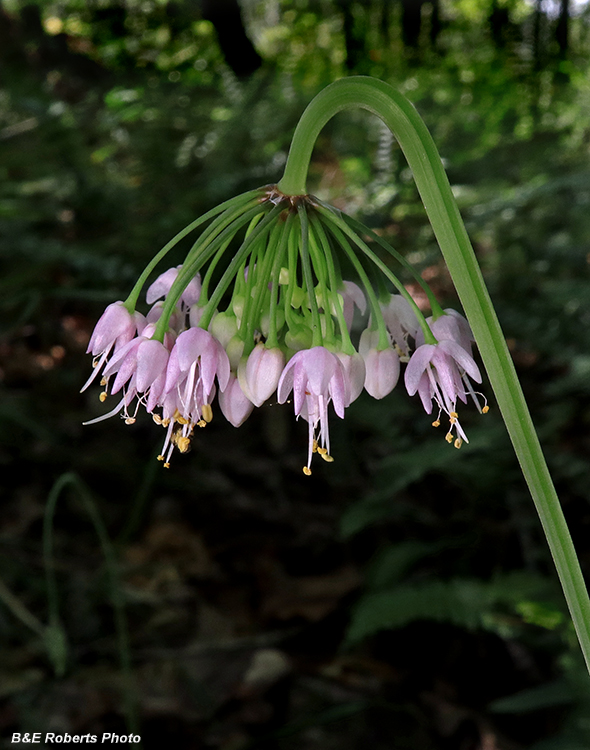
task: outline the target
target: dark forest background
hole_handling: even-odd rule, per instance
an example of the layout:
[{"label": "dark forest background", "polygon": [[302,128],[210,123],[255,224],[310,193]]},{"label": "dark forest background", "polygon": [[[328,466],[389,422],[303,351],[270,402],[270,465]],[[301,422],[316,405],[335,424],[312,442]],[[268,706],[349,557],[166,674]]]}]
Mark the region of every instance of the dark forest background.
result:
[{"label": "dark forest background", "polygon": [[[196,436],[190,456],[176,456],[169,472],[155,460],[163,435],[147,417],[128,427],[117,419],[82,428],[100,409],[96,389],[78,394],[92,364],[84,352],[93,326],[108,302],[125,297],[143,266],[170,237],[201,213],[238,192],[279,180],[294,127],[305,105],[326,83],[348,74],[371,74],[395,85],[413,101],[433,132],[503,325],[586,573],[590,561],[590,5],[572,0],[365,0],[119,0],[66,0],[31,3],[3,0],[0,17],[0,747],[10,747],[12,732],[140,733],[145,746],[225,750],[589,750],[590,686],[541,529],[493,399],[488,416],[464,413],[470,444],[455,452],[433,430],[419,403],[399,389],[379,403],[363,394],[332,427],[334,463],[317,466],[311,479],[301,474],[307,431],[286,406],[262,407],[237,431],[220,417]],[[309,189],[381,231],[426,277],[445,306],[458,304],[405,162],[389,132],[365,112],[338,114],[317,141]]]}]

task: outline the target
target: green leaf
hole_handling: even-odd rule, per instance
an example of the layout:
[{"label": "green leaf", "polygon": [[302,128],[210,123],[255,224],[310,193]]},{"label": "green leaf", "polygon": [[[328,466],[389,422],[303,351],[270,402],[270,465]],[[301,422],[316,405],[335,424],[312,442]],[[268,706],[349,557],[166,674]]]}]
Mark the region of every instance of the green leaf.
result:
[{"label": "green leaf", "polygon": [[506,697],[495,700],[487,708],[496,713],[509,713],[519,714],[551,707],[571,704],[575,698],[571,685],[564,680],[558,680],[553,682],[527,689]]},{"label": "green leaf", "polygon": [[439,550],[441,545],[422,542],[414,540],[410,540],[397,544],[388,546],[380,550],[373,559],[366,573],[366,581],[369,589],[381,589],[401,580],[405,575],[419,560]]},{"label": "green leaf", "polygon": [[506,629],[506,611],[516,613],[519,604],[524,600],[531,600],[536,597],[548,598],[548,582],[521,572],[498,577],[490,581],[457,578],[449,581],[432,581],[403,585],[363,596],[354,609],[346,637],[347,645],[354,644],[382,630],[399,628],[418,620],[445,622],[471,630],[479,628],[502,634]]},{"label": "green leaf", "polygon": [[484,583],[473,580],[457,580],[448,582],[434,581],[417,585],[407,585],[363,597],[355,608],[346,637],[347,646],[356,643],[382,630],[399,628],[418,620],[431,620],[450,623],[469,629],[474,629],[483,625],[482,614],[489,609],[489,589]]}]

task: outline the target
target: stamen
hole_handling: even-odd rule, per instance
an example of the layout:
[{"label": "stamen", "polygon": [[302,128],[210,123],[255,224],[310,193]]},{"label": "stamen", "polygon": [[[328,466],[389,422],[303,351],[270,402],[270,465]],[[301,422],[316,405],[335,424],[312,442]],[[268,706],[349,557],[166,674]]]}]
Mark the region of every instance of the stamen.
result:
[{"label": "stamen", "polygon": [[83,426],[94,424],[107,419],[117,414],[121,409],[124,405],[125,401],[125,397],[124,397],[115,408],[111,411],[101,416],[83,423]]},{"label": "stamen", "polygon": [[213,418],[213,413],[211,405],[207,404],[204,404],[201,409],[202,415],[203,420],[207,423],[211,422]]},{"label": "stamen", "polygon": [[161,425],[163,424],[163,420],[161,416],[157,414],[153,414],[152,416],[153,420],[156,424]]},{"label": "stamen", "polygon": [[454,442],[454,446],[456,449],[460,449],[462,445],[463,442],[461,438],[457,437]]},{"label": "stamen", "polygon": [[310,476],[312,474],[311,470],[308,466],[304,466],[303,468],[303,472],[306,476]]},{"label": "stamen", "polygon": [[108,395],[106,391],[102,392],[101,392],[99,396],[99,400],[102,404],[103,403],[105,402]]},{"label": "stamen", "polygon": [[[166,453],[172,441],[173,437],[174,422],[169,424],[167,430],[165,440],[162,450],[162,456],[166,455]],[[170,452],[169,451],[167,458],[162,460],[169,460],[170,456]]]},{"label": "stamen", "polygon": [[206,427],[207,425],[207,421],[206,423],[203,419],[199,419],[201,420],[197,421],[196,425],[202,428]]},{"label": "stamen", "polygon": [[128,417],[124,420],[126,425],[131,425],[135,423],[136,421],[137,420],[133,417]]},{"label": "stamen", "polygon": [[482,414],[487,414],[489,411],[489,406],[486,404],[482,409]]},{"label": "stamen", "polygon": [[451,432],[449,432],[445,435],[445,439],[449,444],[453,442],[453,436]]},{"label": "stamen", "polygon": [[164,466],[164,468],[170,468],[170,459],[175,447],[174,444],[173,440],[171,440],[170,443],[166,456]]},{"label": "stamen", "polygon": [[436,419],[432,424],[433,427],[439,427],[440,425],[440,420],[438,419]]},{"label": "stamen", "polygon": [[190,438],[181,436],[176,439],[176,444],[178,448],[181,453],[186,453],[190,448]]},{"label": "stamen", "polygon": [[317,450],[317,452],[320,456],[325,457],[328,453],[327,449],[324,447],[318,447]]},{"label": "stamen", "polygon": [[157,460],[160,461],[165,461],[165,460],[164,456],[160,454],[160,455],[157,456]]},{"label": "stamen", "polygon": [[320,454],[323,460],[330,463],[334,461],[334,458],[326,452]]},{"label": "stamen", "polygon": [[318,452],[318,445],[317,440],[314,439],[312,443],[312,453],[314,453]]},{"label": "stamen", "polygon": [[93,370],[90,376],[86,382],[81,389],[80,392],[81,393],[85,391],[95,379],[107,359],[110,349],[109,347],[102,355],[99,360],[94,359],[93,364]]}]

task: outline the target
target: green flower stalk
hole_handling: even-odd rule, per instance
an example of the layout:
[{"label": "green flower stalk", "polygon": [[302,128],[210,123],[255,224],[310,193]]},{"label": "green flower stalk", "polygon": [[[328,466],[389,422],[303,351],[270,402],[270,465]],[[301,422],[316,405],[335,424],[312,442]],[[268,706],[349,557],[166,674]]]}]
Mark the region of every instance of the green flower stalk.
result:
[{"label": "green flower stalk", "polygon": [[[314,454],[332,463],[328,425],[329,405],[340,418],[364,388],[373,398],[384,398],[394,388],[405,363],[404,382],[410,395],[418,394],[427,413],[435,412],[433,427],[448,419],[446,441],[458,448],[467,440],[456,406],[471,399],[482,414],[489,410],[484,396],[472,386],[483,379],[470,351],[475,340],[546,534],[586,661],[590,670],[590,603],[572,542],[505,341],[434,142],[412,104],[386,83],[366,77],[351,77],[328,86],[309,104],[296,130],[283,177],[279,183],[246,193],[219,206],[185,228],[154,257],[125,301],[111,304],[100,319],[88,345],[96,366],[84,389],[100,376],[102,402],[112,393],[120,396],[116,407],[91,423],[119,414],[131,424],[142,405],[166,431],[160,459],[167,468],[174,450],[187,452],[195,428],[211,422],[215,397],[224,416],[236,427],[274,394],[281,404],[292,395],[295,414],[308,422],[308,456],[303,471],[309,476]],[[413,271],[426,293],[433,314],[426,318],[391,267],[380,259],[365,238],[369,237],[407,271],[407,261],[366,227],[307,193],[306,178],[313,147],[321,128],[336,112],[355,105],[377,114],[390,127],[407,159],[468,320],[454,310],[442,310],[429,286]],[[163,272],[147,289],[147,302],[153,306],[145,317],[135,309],[142,287],[173,246],[200,229],[182,265]],[[370,315],[359,339],[355,340],[352,323],[355,308]],[[356,279],[343,278],[342,267],[353,267]],[[380,274],[379,289],[372,289],[370,275]]]}]

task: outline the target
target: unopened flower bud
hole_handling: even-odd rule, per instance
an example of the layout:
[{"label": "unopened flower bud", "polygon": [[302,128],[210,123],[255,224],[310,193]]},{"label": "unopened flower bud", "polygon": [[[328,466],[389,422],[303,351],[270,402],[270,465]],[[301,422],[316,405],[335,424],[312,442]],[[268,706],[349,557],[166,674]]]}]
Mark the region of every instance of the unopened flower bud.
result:
[{"label": "unopened flower bud", "polygon": [[396,385],[399,378],[400,370],[400,363],[399,354],[391,347],[381,350],[372,347],[364,358],[366,369],[366,373],[364,387],[371,396],[376,399],[381,399],[390,393]]},{"label": "unopened flower bud", "polygon": [[244,392],[255,406],[261,406],[275,391],[285,364],[285,358],[283,352],[278,348],[267,348],[261,341],[254,348],[245,362],[243,357],[238,368],[238,376]]},{"label": "unopened flower bud", "polygon": [[248,417],[254,408],[254,404],[251,401],[243,392],[236,376],[231,374],[226,389],[218,394],[218,398],[220,409],[227,420],[235,427],[239,427]]},{"label": "unopened flower bud", "polygon": [[217,314],[213,319],[209,327],[209,331],[214,335],[224,348],[227,348],[230,341],[238,331],[238,325],[236,317],[230,312],[225,311]]},{"label": "unopened flower bud", "polygon": [[244,342],[238,335],[234,335],[225,348],[229,359],[232,372],[236,372],[237,371],[244,347]]}]

